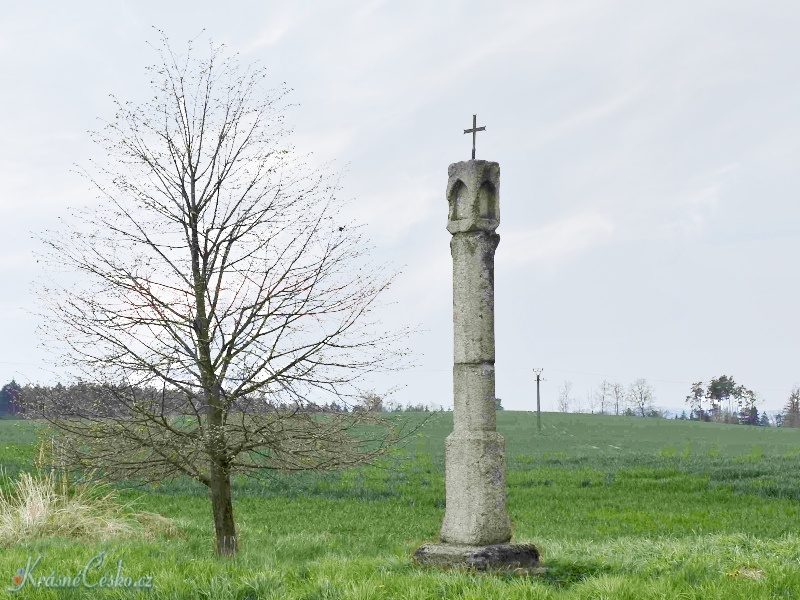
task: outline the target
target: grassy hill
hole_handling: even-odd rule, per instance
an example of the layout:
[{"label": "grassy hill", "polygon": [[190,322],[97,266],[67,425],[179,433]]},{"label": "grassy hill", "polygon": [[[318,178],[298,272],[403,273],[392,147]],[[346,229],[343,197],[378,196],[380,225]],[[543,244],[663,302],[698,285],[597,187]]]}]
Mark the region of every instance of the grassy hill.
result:
[{"label": "grassy hill", "polygon": [[[535,414],[504,410],[498,414],[498,429],[506,438],[508,470],[508,507],[516,541],[537,543],[548,571],[542,576],[515,576],[422,570],[413,565],[409,556],[419,544],[436,538],[444,511],[444,439],[452,429],[452,414],[440,414],[398,452],[370,467],[331,473],[272,474],[262,482],[238,478],[233,492],[242,550],[234,561],[218,560],[212,552],[210,506],[203,487],[183,479],[143,491],[122,490],[123,499],[137,500],[137,507],[173,518],[182,535],[147,541],[132,540],[85,544],[67,539],[30,540],[1,552],[0,566],[9,577],[32,556],[43,555],[41,571],[76,571],[101,549],[115,566],[120,558],[129,574],[152,574],[155,588],[146,593],[148,598],[554,598],[632,598],[800,598],[800,430],[763,428],[660,419],[543,413],[543,431],[536,432]],[[32,424],[0,420],[0,461],[9,472],[29,468],[36,436]],[[25,598],[131,597],[132,590],[26,590]],[[391,418],[420,419],[421,414],[400,414]]]}]

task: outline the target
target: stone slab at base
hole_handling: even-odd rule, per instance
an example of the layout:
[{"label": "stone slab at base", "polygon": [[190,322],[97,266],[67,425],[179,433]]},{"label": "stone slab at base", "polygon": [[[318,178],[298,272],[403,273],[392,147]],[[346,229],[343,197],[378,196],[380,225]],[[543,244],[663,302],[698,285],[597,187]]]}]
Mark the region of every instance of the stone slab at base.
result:
[{"label": "stone slab at base", "polygon": [[431,543],[420,546],[413,554],[414,561],[423,566],[460,567],[481,570],[491,569],[514,570],[523,570],[531,572],[544,571],[538,567],[539,563],[539,550],[534,544],[516,544],[506,543],[481,546],[473,546]]}]

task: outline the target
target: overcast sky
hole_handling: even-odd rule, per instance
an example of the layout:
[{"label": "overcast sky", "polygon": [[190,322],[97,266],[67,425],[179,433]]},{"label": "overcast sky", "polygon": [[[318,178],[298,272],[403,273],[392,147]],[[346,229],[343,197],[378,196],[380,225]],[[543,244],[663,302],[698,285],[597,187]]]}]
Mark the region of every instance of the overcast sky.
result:
[{"label": "overcast sky", "polygon": [[501,163],[501,218],[495,272],[497,395],[510,410],[535,408],[534,366],[543,368],[543,410],[555,410],[558,389],[567,379],[579,401],[604,378],[626,384],[643,376],[654,386],[658,406],[680,408],[692,382],[727,373],[759,394],[761,409],[778,410],[800,377],[800,279],[800,35],[800,3],[685,0],[656,4],[629,0],[482,2],[443,1],[189,2],[122,1],[27,2],[0,0],[0,196],[2,289],[0,319],[0,381],[55,382],[48,355],[38,347],[30,284],[39,272],[32,235],[95,196],[71,169],[99,155],[86,133],[114,114],[109,94],[137,102],[149,96],[145,67],[156,62],[154,26],[163,29],[177,50],[200,33],[269,68],[275,83],[287,82],[295,106],[287,115],[295,145],[320,164],[333,159],[346,172],[343,195],[354,198],[353,211],[376,246],[375,259],[390,261],[404,271],[386,299],[384,322],[420,324],[426,331],[410,341],[421,367],[374,385],[406,385],[393,399],[452,406],[452,284],[445,190],[448,164],[470,158],[471,137],[463,134],[475,112],[486,131],[478,135],[477,157]]}]

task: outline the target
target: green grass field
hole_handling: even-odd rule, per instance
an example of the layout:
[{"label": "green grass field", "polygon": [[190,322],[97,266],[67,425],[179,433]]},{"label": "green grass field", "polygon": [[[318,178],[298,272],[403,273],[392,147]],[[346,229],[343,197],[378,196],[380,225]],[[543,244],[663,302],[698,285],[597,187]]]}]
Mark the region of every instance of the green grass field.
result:
[{"label": "green grass field", "polygon": [[[334,473],[275,474],[263,482],[237,479],[234,494],[242,550],[234,560],[217,559],[213,552],[210,504],[202,487],[182,479],[147,491],[123,489],[120,497],[142,510],[156,512],[173,519],[180,533],[151,540],[119,540],[86,544],[66,539],[33,539],[0,551],[0,597],[65,598],[354,599],[494,598],[601,599],[727,599],[800,598],[800,430],[749,427],[661,419],[545,413],[542,433],[537,433],[532,413],[498,412],[498,430],[506,437],[508,506],[516,541],[538,544],[546,574],[533,576],[429,570],[416,567],[409,556],[419,544],[436,539],[444,511],[444,439],[452,428],[452,414],[440,414],[397,453],[374,466]],[[124,576],[153,575],[150,591],[66,589],[7,591],[17,570],[41,554],[37,574],[73,574],[103,549],[106,568],[113,576],[121,558]],[[31,469],[36,434],[31,424],[0,420],[0,460],[9,474]],[[395,418],[422,418],[413,414]]]}]

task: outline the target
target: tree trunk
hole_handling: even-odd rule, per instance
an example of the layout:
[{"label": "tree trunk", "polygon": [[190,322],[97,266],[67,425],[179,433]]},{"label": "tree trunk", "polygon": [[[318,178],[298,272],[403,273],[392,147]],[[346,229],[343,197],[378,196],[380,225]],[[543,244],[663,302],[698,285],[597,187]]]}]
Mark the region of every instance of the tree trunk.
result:
[{"label": "tree trunk", "polygon": [[235,556],[238,549],[238,540],[236,534],[232,503],[230,472],[228,468],[218,465],[213,465],[211,474],[209,491],[211,499],[215,532],[215,543],[218,556],[223,557]]}]

